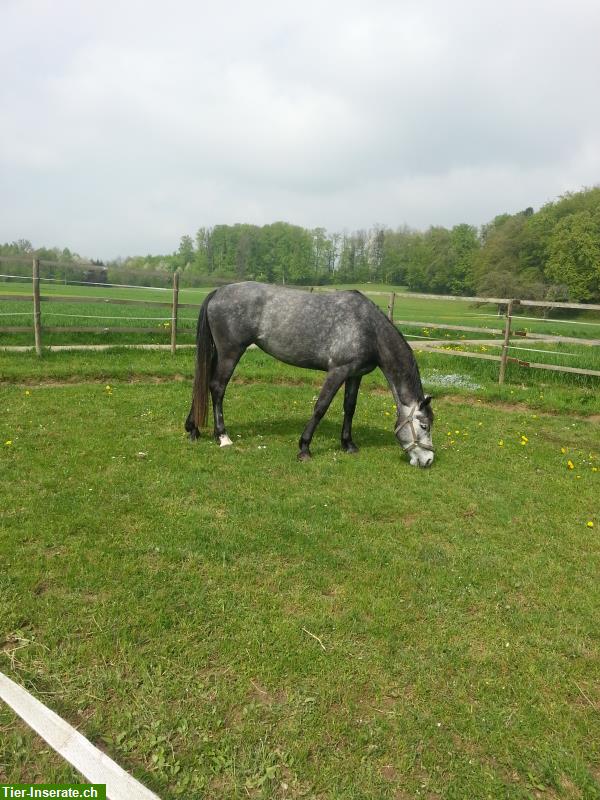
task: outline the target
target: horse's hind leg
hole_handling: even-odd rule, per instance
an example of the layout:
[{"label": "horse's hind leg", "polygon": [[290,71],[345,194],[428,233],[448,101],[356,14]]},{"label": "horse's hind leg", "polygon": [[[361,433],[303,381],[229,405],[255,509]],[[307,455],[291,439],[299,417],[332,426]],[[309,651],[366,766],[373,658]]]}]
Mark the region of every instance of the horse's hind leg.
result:
[{"label": "horse's hind leg", "polygon": [[209,384],[212,401],[214,421],[214,437],[219,442],[221,447],[231,445],[232,442],[227,433],[224,422],[223,409],[223,400],[228,383],[245,349],[246,348],[242,348],[238,351],[230,352],[226,354],[219,354],[216,366],[212,377]]},{"label": "horse's hind leg", "polygon": [[341,437],[341,443],[342,449],[348,453],[358,453],[358,448],[352,440],[352,423],[357,401],[358,392],[360,387],[362,376],[355,376],[347,379],[345,383],[344,410],[344,418]]},{"label": "horse's hind leg", "polygon": [[199,431],[195,423],[193,413],[193,405],[185,422],[185,429],[188,433],[191,441],[195,441],[199,436]]}]

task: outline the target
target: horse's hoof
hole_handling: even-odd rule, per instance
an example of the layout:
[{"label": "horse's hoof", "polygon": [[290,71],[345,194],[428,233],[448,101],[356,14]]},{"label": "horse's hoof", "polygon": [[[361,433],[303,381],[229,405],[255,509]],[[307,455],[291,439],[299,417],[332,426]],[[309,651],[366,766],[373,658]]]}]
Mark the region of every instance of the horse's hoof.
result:
[{"label": "horse's hoof", "polygon": [[345,453],[352,454],[356,454],[359,452],[359,448],[353,443],[351,442],[343,446],[343,449]]},{"label": "horse's hoof", "polygon": [[306,451],[300,451],[297,456],[297,460],[301,462],[305,462],[310,460],[311,456],[310,452]]},{"label": "horse's hoof", "polygon": [[221,447],[229,446],[233,444],[233,443],[227,434],[223,434],[218,437],[219,445]]},{"label": "horse's hoof", "polygon": [[196,441],[199,437],[199,433],[198,429],[194,429],[189,432],[189,439],[191,442]]}]

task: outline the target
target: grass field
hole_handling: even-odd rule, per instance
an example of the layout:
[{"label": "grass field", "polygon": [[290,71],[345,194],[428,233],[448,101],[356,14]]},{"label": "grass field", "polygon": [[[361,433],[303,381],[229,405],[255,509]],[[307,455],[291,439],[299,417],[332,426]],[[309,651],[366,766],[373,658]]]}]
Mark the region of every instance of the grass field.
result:
[{"label": "grass field", "polygon": [[[42,294],[50,297],[54,295],[88,297],[89,303],[54,303],[47,301],[42,304],[42,316],[44,324],[52,326],[115,326],[148,327],[148,333],[143,335],[127,334],[127,341],[151,341],[158,336],[167,341],[171,332],[155,330],[171,316],[170,308],[136,307],[104,304],[101,298],[145,300],[170,303],[171,290],[74,286],[55,284],[42,286]],[[490,304],[473,304],[461,301],[398,297],[395,306],[395,319],[418,323],[434,323],[503,329],[505,318],[497,316],[497,306]],[[600,338],[600,314],[585,313],[570,321],[566,319],[546,320],[515,317],[514,328],[528,332],[580,337]],[[0,302],[0,319],[3,325],[32,325],[32,300]],[[123,342],[123,334],[100,334],[48,333],[43,337],[46,344],[75,343],[81,341],[104,342],[118,344]],[[183,340],[192,340],[197,314],[194,309],[181,309],[179,324]],[[209,289],[182,289],[179,296],[180,302],[200,305]],[[0,344],[31,344],[33,331],[21,334],[0,334]],[[31,286],[25,283],[0,283],[0,294],[30,294]],[[431,329],[428,335],[434,338],[471,338],[473,334]],[[404,287],[384,287],[377,285],[365,284],[354,287],[367,292],[389,292],[394,289],[402,292]],[[403,325],[403,331],[408,335],[423,336],[422,325]],[[370,298],[387,312],[388,294],[375,294]],[[529,308],[523,317],[534,317]]]},{"label": "grass field", "polygon": [[[189,403],[192,354],[122,352],[0,356],[0,632],[0,668],[29,689],[165,799],[310,798],[317,800],[600,798],[599,472],[598,420],[563,412],[597,413],[597,394],[584,387],[437,388],[435,435],[436,463],[428,472],[411,469],[393,439],[393,402],[378,374],[365,380],[355,422],[356,458],[340,453],[341,398],[337,398],[314,438],[311,463],[295,462],[297,439],[312,407],[319,375],[282,366],[258,352],[246,354],[224,407],[234,447],[220,449],[206,437],[192,446],[181,430]],[[4,707],[0,711],[0,782],[70,781],[77,776]],[[418,357],[426,381],[448,371],[444,355]]]},{"label": "grass field", "polygon": [[[43,331],[44,345],[87,344],[170,344],[170,307],[107,305],[102,298],[170,301],[170,290],[134,288],[73,286],[49,283],[43,286],[43,295],[84,296],[90,300],[86,303],[54,303],[48,300],[42,304],[43,324],[68,328],[89,327],[105,327],[145,328],[145,332],[55,332]],[[398,297],[394,317],[405,322],[399,326],[409,341],[442,340],[451,347],[499,356],[502,336],[431,328],[422,323],[502,328],[504,323],[495,306],[466,303],[457,301]],[[522,360],[600,371],[600,348],[574,343],[545,343],[525,338],[513,338],[509,355]],[[495,388],[499,368],[497,363],[454,356],[429,354],[421,357],[430,370],[432,384],[441,379],[443,386],[450,388],[453,382],[471,389],[486,386],[497,396]],[[598,378],[529,369],[512,363],[507,371],[507,380],[512,386],[539,390],[541,394],[562,387],[578,389],[580,396],[575,398],[575,408],[585,411],[590,408],[589,392],[597,392]],[[515,318],[514,328],[529,332],[578,337],[600,337],[600,317],[587,312],[570,321],[559,318],[550,320]],[[32,325],[32,301],[0,301],[0,322],[7,326]],[[184,308],[179,311],[178,343],[193,344],[197,314],[195,308]],[[8,345],[32,346],[34,333],[30,330],[18,333],[0,333],[0,347]],[[183,289],[180,293],[180,302],[200,305],[208,289]],[[30,293],[29,283],[1,283],[1,294]],[[402,291],[405,287],[389,287],[367,284],[341,287],[376,292]],[[375,302],[387,311],[388,294],[372,295]],[[481,345],[462,344],[464,340],[484,337]]]},{"label": "grass field", "polygon": [[[171,307],[138,306],[107,304],[103,302],[104,298],[166,303],[171,304],[172,290],[132,288],[75,286],[56,284],[48,284],[41,287],[42,296],[81,297],[90,298],[88,303],[76,303],[44,301],[42,305],[42,315],[43,325],[55,327],[116,327],[147,328],[147,332],[141,333],[45,332],[43,336],[44,344],[109,344],[142,343],[165,344],[170,342]],[[33,300],[20,301],[0,301],[0,324],[7,326],[32,326]],[[197,313],[196,309],[180,309],[178,323],[179,339],[182,343],[193,342]],[[31,345],[33,333],[33,327],[30,331],[19,333],[0,333],[0,345]],[[180,303],[194,303],[199,307],[209,289],[182,289],[179,296]],[[0,284],[0,294],[31,294],[30,284],[12,283]]]}]

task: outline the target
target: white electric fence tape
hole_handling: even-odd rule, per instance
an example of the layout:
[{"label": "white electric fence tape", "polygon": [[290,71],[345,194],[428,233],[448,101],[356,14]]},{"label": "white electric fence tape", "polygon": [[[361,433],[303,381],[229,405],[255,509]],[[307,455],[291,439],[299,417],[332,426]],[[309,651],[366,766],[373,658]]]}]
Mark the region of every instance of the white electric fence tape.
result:
[{"label": "white electric fence tape", "polygon": [[0,672],[0,698],[55,750],[92,784],[105,784],[107,800],[160,800],[157,795],[149,790],[93,745],[80,733],[15,682]]}]

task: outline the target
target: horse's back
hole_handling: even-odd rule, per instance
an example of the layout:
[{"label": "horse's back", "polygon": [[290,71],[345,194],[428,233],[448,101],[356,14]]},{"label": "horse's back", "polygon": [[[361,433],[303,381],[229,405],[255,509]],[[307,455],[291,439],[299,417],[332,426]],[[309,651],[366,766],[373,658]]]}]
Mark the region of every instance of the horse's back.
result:
[{"label": "horse's back", "polygon": [[373,315],[377,310],[370,301],[358,292],[338,292],[316,293],[303,290],[252,282],[245,282],[221,287],[210,302],[208,311],[211,328],[218,350],[221,343],[236,342],[245,347],[253,343],[280,360],[299,366],[328,370],[333,365],[356,360],[371,362],[374,356]]}]

